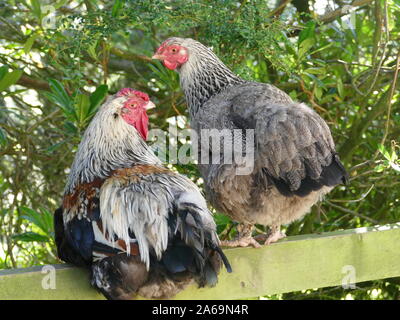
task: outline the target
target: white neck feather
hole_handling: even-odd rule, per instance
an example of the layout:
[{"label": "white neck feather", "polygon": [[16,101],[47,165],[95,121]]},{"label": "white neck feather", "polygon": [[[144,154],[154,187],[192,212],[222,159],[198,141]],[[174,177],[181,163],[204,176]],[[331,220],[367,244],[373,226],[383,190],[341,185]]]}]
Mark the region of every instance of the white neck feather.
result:
[{"label": "white neck feather", "polygon": [[229,86],[240,84],[246,82],[235,74],[209,49],[200,43],[192,39],[186,39],[181,45],[189,50],[189,60],[183,64],[178,71],[180,74],[180,83],[185,95],[190,111],[192,118],[205,102],[213,96]]},{"label": "white neck feather", "polygon": [[[161,162],[143,140],[134,127],[130,125],[121,117],[119,112],[122,104],[125,100],[121,98],[110,97],[101,107],[90,123],[84,134],[73,163],[65,190],[65,193],[70,193],[78,184],[91,182],[97,178],[103,179],[108,177],[113,170],[131,167],[136,164],[150,164],[161,165]],[[119,116],[115,118],[113,117],[117,112]]]}]

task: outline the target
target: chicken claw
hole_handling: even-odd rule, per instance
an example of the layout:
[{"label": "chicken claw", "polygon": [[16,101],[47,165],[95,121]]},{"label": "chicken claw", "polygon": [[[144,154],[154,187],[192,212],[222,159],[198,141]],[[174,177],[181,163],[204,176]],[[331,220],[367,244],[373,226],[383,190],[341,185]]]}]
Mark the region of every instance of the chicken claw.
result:
[{"label": "chicken claw", "polygon": [[221,246],[228,247],[247,247],[251,246],[255,248],[260,248],[261,246],[252,236],[253,225],[249,224],[239,224],[237,227],[238,234],[237,238],[233,240],[229,240],[221,241]]},{"label": "chicken claw", "polygon": [[286,237],[286,234],[280,231],[280,226],[279,226],[273,225],[275,226],[271,226],[271,228],[270,232],[267,236],[267,238],[264,243],[264,245],[268,245]]}]

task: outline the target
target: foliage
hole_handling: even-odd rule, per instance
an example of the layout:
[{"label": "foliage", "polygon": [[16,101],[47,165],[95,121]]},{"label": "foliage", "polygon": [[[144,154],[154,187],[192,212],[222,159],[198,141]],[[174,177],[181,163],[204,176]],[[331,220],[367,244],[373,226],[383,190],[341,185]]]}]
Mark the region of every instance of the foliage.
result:
[{"label": "foliage", "polygon": [[[299,1],[274,9],[285,1],[266,0],[242,1],[226,0],[216,1],[160,0],[114,1],[76,0],[43,1],[33,0],[5,0],[0,5],[0,190],[4,194],[0,201],[0,268],[22,267],[56,262],[52,232],[51,214],[60,203],[67,174],[82,133],[105,96],[123,87],[131,87],[148,92],[157,106],[150,115],[152,128],[168,129],[168,120],[177,115],[184,120],[183,127],[187,127],[185,103],[180,89],[178,76],[150,58],[156,47],[169,36],[193,37],[212,47],[225,63],[244,78],[271,83],[281,88],[297,100],[308,103],[328,122],[336,141],[339,153],[350,173],[350,185],[336,189],[305,218],[289,226],[286,231],[288,235],[320,232],[390,223],[400,221],[400,162],[399,158],[400,106],[398,86],[400,23],[395,17],[400,14],[400,2],[392,0],[364,1],[364,6],[355,8],[352,14],[337,13],[332,19],[328,12],[317,12],[320,1],[308,0],[309,8],[299,5]],[[307,299],[336,299],[352,297],[359,299],[379,298],[398,299],[399,279],[387,279],[362,284],[359,289],[350,291],[334,288],[287,294],[272,298]],[[215,217],[222,238],[234,236],[233,223],[218,213]],[[201,184],[195,165],[176,164],[175,168]],[[352,2],[330,0],[325,2],[335,8]]]}]

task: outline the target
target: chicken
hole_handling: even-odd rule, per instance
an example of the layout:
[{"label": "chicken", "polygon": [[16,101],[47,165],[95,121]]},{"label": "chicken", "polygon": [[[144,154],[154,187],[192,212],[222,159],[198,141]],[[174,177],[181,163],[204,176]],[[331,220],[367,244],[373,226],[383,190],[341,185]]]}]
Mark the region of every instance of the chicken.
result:
[{"label": "chicken", "polygon": [[69,263],[89,268],[91,272],[91,284],[102,292],[108,299],[131,299],[138,295],[148,298],[170,298],[195,280],[200,287],[216,285],[218,273],[223,262],[230,273],[230,265],[220,248],[215,223],[203,197],[196,185],[189,179],[164,167],[146,143],[148,118],[145,111],[154,105],[145,93],[126,88],[110,98],[102,105],[85,132],[74,160],[65,189],[62,205],[55,213],[55,236],[59,258]]},{"label": "chicken", "polygon": [[[304,104],[295,102],[284,92],[272,85],[244,80],[233,73],[223,63],[211,50],[193,39],[169,38],[161,44],[152,58],[161,60],[167,69],[176,70],[180,75],[180,84],[188,103],[191,127],[201,136],[202,131],[209,129],[227,130],[233,135],[234,131],[249,132],[253,134],[254,142],[250,150],[254,150],[252,169],[246,174],[238,174],[238,170],[243,164],[238,161],[224,162],[224,157],[231,150],[221,150],[214,163],[199,163],[199,169],[204,180],[207,197],[214,207],[239,223],[237,240],[222,242],[226,246],[260,246],[252,236],[253,224],[262,224],[270,227],[270,232],[264,243],[269,245],[285,236],[280,230],[281,225],[290,223],[304,216],[310,208],[336,185],[347,182],[347,174],[340,161],[328,126],[318,114]],[[209,141],[200,139],[200,146],[209,145]],[[241,141],[245,141],[246,136],[242,135]]]}]

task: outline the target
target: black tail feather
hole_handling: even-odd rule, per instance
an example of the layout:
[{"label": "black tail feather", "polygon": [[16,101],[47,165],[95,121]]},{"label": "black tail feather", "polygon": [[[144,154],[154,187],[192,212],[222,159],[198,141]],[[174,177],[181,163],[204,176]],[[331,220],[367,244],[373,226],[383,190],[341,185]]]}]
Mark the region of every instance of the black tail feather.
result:
[{"label": "black tail feather", "polygon": [[57,248],[57,254],[59,258],[65,262],[73,264],[80,267],[88,267],[91,263],[91,257],[85,257],[73,247],[68,239],[66,232],[63,219],[63,208],[61,207],[55,211],[54,216],[54,220],[55,240]]},{"label": "black tail feather", "polygon": [[212,244],[212,249],[216,251],[219,255],[228,273],[230,273],[232,272],[232,268],[226,256],[222,250],[218,245]]},{"label": "black tail feather", "polygon": [[[316,191],[326,186],[332,187],[341,184],[347,184],[348,180],[348,175],[337,154],[334,154],[331,162],[329,166],[323,167],[320,177],[317,179],[312,179],[307,170],[307,175],[301,182],[300,187],[296,190],[290,190],[290,183],[283,179],[278,179],[268,175],[269,178],[273,183],[281,194],[288,197],[296,195],[297,196],[304,197],[311,193],[311,192]],[[267,172],[264,170],[265,174]]]}]

